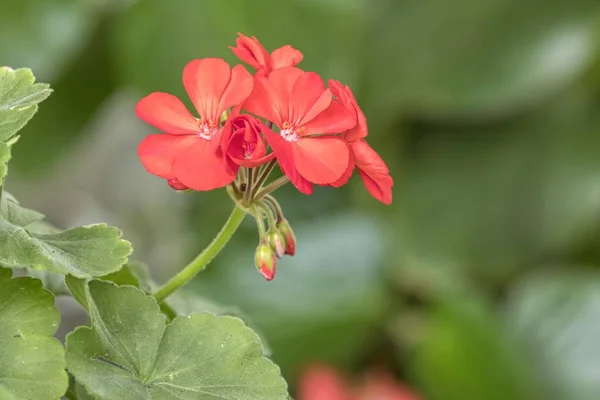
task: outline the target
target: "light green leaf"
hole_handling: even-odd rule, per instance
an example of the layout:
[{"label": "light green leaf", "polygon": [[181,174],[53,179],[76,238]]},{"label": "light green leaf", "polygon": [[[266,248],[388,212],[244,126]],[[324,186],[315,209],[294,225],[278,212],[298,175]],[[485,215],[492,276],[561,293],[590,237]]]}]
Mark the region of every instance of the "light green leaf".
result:
[{"label": "light green leaf", "polygon": [[[22,207],[16,199],[8,192],[4,191],[2,194],[2,200],[0,203],[0,213],[9,223],[22,227],[26,227],[34,222],[41,221],[44,217],[44,215],[36,211]],[[1,141],[0,143],[0,149],[2,146]]]},{"label": "light green leaf", "polygon": [[37,110],[37,104],[44,100],[50,95],[52,91],[47,84],[39,83],[34,83],[35,79],[31,70],[26,68],[14,70],[8,67],[0,67],[0,141],[5,141],[10,138],[26,124],[33,116]]},{"label": "light green leaf", "polygon": [[65,393],[68,386],[68,377],[65,369],[64,352],[61,344],[53,336],[59,324],[59,312],[54,306],[54,300],[51,293],[43,289],[40,280],[28,277],[22,277],[11,279],[12,271],[0,267],[0,344],[0,399],[55,400]]},{"label": "light green leaf", "polygon": [[78,277],[90,277],[106,275],[119,269],[126,261],[132,250],[130,243],[121,239],[121,231],[113,227],[109,227],[104,224],[99,224],[71,229],[66,231],[52,234],[42,234],[34,233],[0,218],[0,265],[8,267],[30,267],[61,274],[68,274]]},{"label": "light green leaf", "polygon": [[522,353],[535,363],[535,370],[540,381],[547,382],[544,386],[544,399],[559,400],[596,400],[600,391],[600,304],[600,274],[570,265],[565,271],[550,271],[534,274],[520,281],[509,295],[506,317],[510,333],[518,338],[529,352]]},{"label": "light green leaf", "polygon": [[180,399],[283,400],[288,398],[286,382],[281,378],[278,367],[262,356],[259,338],[237,318],[216,316],[208,313],[199,313],[184,317],[177,317],[167,326],[156,301],[139,290],[129,286],[119,287],[109,282],[90,281],[87,292],[92,328],[81,327],[67,337],[67,363],[70,371],[89,393],[99,399]]},{"label": "light green leaf", "polygon": [[8,170],[8,161],[9,161],[11,157],[11,153],[10,148],[5,142],[0,142],[0,184],[5,177],[6,177]]}]

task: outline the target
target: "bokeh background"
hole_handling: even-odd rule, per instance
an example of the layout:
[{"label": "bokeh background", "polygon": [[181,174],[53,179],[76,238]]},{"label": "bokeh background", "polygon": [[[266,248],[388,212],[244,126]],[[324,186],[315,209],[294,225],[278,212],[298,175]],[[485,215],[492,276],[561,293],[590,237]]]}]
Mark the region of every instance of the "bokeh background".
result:
[{"label": "bokeh background", "polygon": [[[51,222],[64,227],[103,221],[119,226],[136,248],[134,258],[147,263],[155,280],[162,282],[206,245],[227,217],[232,205],[224,191],[181,195],[142,169],[136,154],[137,143],[154,129],[135,119],[134,103],[151,91],[167,91],[186,98],[181,82],[181,70],[190,59],[211,56],[237,62],[227,46],[234,44],[237,32],[257,36],[269,50],[289,43],[304,53],[303,68],[351,85],[369,120],[371,145],[384,157],[395,179],[393,206],[387,207],[371,199],[357,176],[343,189],[319,188],[308,198],[287,186],[276,193],[298,236],[297,256],[280,260],[275,281],[265,283],[252,265],[257,236],[254,223],[248,219],[224,253],[188,288],[190,295],[200,295],[240,313],[265,336],[273,356],[293,388],[308,364],[327,363],[354,378],[373,368],[385,369],[430,400],[596,400],[600,398],[600,44],[600,2],[585,0],[0,0],[0,65],[32,68],[39,81],[51,83],[55,91],[24,130],[14,151],[8,186],[24,205],[43,211]],[[66,307],[65,325],[77,320],[77,310]]]}]

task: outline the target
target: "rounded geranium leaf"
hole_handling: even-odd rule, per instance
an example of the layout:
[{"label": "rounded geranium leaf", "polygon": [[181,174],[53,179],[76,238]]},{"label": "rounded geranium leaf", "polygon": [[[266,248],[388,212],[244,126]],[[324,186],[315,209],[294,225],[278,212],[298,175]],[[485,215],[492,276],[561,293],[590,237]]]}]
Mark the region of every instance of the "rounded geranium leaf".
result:
[{"label": "rounded geranium leaf", "polygon": [[67,362],[69,370],[91,395],[98,399],[135,398],[169,400],[181,399],[284,400],[289,398],[285,381],[281,378],[279,368],[263,356],[258,336],[247,327],[240,319],[232,317],[217,317],[209,312],[177,317],[167,326],[156,301],[136,288],[129,286],[120,287],[105,281],[91,281],[86,288],[87,301],[93,327],[81,327],[67,337]]},{"label": "rounded geranium leaf", "polygon": [[64,351],[60,343],[53,336],[59,324],[59,313],[55,307],[52,294],[43,288],[41,281],[29,277],[11,278],[12,270],[0,268],[0,344],[0,399],[52,400],[60,398],[68,388],[68,377],[65,370]]}]

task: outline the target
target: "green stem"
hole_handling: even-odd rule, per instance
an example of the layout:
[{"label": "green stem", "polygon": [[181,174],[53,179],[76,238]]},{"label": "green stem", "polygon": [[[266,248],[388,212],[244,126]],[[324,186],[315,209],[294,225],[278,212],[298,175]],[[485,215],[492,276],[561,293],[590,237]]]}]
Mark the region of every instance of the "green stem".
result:
[{"label": "green stem", "polygon": [[265,196],[274,191],[288,182],[289,182],[289,178],[286,176],[282,176],[263,188],[260,192],[259,191],[253,199],[258,200]]},{"label": "green stem", "polygon": [[272,159],[266,166],[260,174],[252,193],[252,199],[260,189],[272,171],[277,162],[276,159]]},{"label": "green stem", "polygon": [[269,228],[274,228],[276,227],[275,210],[272,209],[267,202],[261,201],[258,204],[264,211],[266,215],[269,226]]},{"label": "green stem", "polygon": [[270,204],[271,206],[275,211],[276,216],[277,218],[277,222],[283,221],[284,217],[283,212],[281,207],[277,201],[274,197],[270,195],[266,195],[263,199],[266,203]]},{"label": "green stem", "polygon": [[254,170],[253,168],[248,168],[247,171],[247,178],[248,176],[247,182],[246,189],[244,193],[244,204],[247,205],[251,199],[252,190],[253,186]]},{"label": "green stem", "polygon": [[257,223],[257,227],[259,232],[260,241],[261,239],[262,241],[266,234],[266,231],[264,223],[264,219],[261,212],[257,207],[258,206],[254,205],[250,207],[250,209],[251,214],[255,217]]},{"label": "green stem", "polygon": [[221,230],[209,245],[199,255],[159,289],[154,295],[159,304],[180,288],[188,283],[214,259],[224,247],[231,238],[245,217],[246,212],[237,206],[236,206]]}]

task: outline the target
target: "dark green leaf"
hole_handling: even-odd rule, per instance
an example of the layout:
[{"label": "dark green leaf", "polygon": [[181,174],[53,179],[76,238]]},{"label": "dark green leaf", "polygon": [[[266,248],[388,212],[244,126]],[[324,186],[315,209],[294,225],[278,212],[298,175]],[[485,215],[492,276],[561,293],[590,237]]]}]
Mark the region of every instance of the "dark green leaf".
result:
[{"label": "dark green leaf", "polygon": [[388,117],[396,115],[399,110],[440,117],[464,115],[480,117],[515,111],[519,107],[535,103],[560,90],[577,79],[594,60],[594,52],[598,39],[596,24],[600,9],[597,2],[590,0],[550,0],[542,2],[544,11],[540,13],[540,3],[536,1],[508,0],[467,0],[457,4],[443,0],[412,1],[408,0],[380,0],[372,3],[375,15],[372,40],[362,57],[368,61],[364,89],[369,95],[369,109],[378,114]]}]

